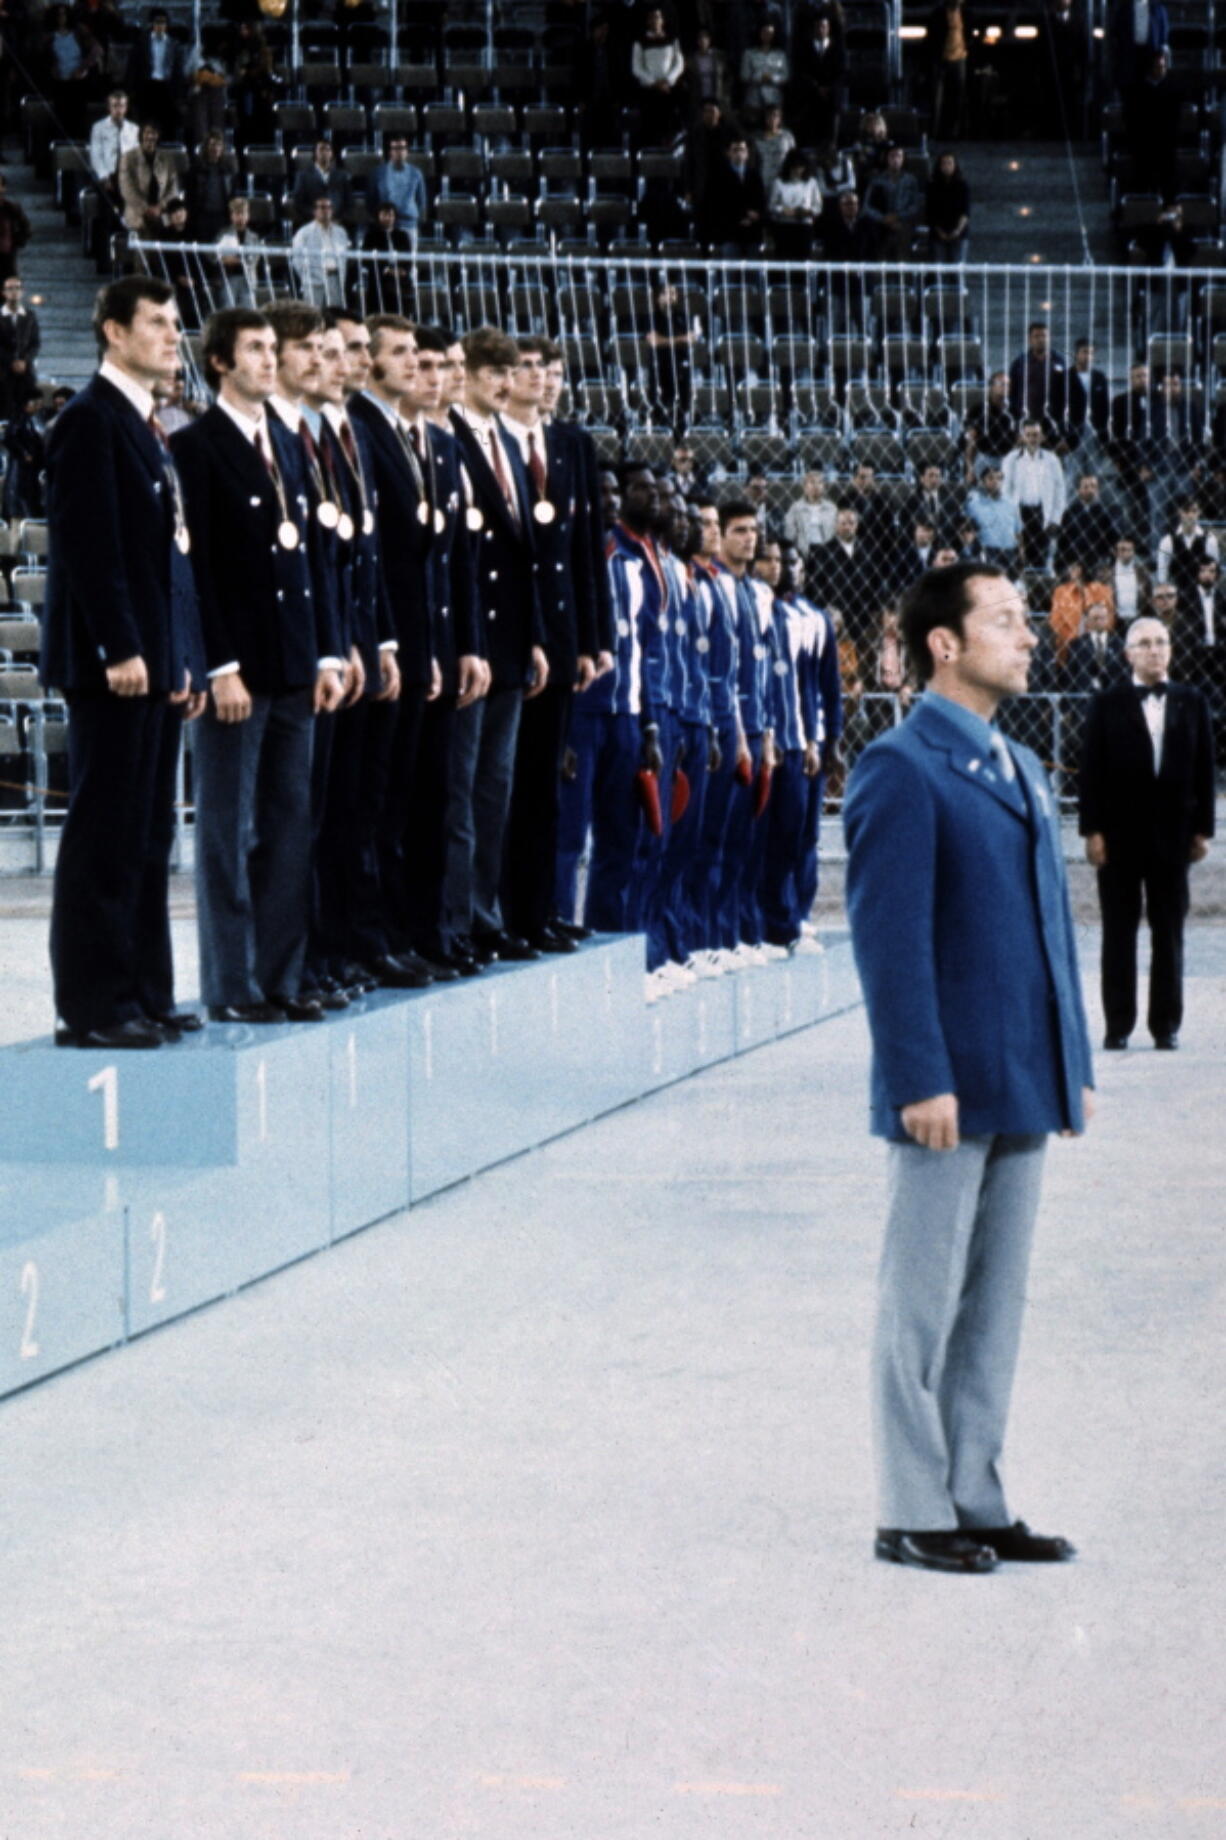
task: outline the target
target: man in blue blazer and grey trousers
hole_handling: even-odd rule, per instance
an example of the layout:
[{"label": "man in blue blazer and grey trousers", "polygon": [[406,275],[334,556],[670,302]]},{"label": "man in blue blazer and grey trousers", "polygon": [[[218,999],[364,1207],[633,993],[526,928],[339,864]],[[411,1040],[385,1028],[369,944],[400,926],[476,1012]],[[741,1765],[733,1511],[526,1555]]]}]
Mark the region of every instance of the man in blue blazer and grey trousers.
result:
[{"label": "man in blue blazer and grey trousers", "polygon": [[984,1573],[1003,1560],[1060,1561],[1074,1556],[1068,1540],[1034,1534],[1007,1511],[999,1463],[1022,1322],[1029,1253],[1047,1135],[1081,1133],[1091,1110],[1091,1062],[1061,850],[1058,809],[1037,756],[1004,738],[991,720],[1002,697],[1025,690],[1034,640],[1022,598],[1001,570],[968,561],[925,573],[903,599],[903,637],[927,693],[908,720],[865,750],[851,778],[846,809],[848,911],[873,1042],[872,1130],[889,1140],[889,1200],[874,1351],[874,1431],[880,1503],[876,1556],[929,1569]]}]

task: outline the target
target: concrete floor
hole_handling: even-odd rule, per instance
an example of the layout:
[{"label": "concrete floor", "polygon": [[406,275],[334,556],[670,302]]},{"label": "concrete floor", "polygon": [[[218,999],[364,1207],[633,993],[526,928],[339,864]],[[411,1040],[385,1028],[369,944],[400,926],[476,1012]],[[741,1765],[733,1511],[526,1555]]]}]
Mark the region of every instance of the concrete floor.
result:
[{"label": "concrete floor", "polygon": [[1226,1597],[1214,1542],[1226,1516],[1222,1074],[1226,1029],[1226,928],[1195,931],[1184,1051],[1102,1058],[1100,1117],[1087,1140],[1052,1147],[1009,1454],[1015,1512],[1079,1542],[1076,1564],[949,1580],[874,1563],[865,1388],[883,1161],[865,1135],[866,1025],[857,1012],[719,1068],[452,1191],[222,1304],[4,1403],[6,1713],[0,1741],[0,1835],[13,1840],[856,1840],[909,1835],[974,1840],[1161,1840],[1226,1832],[1226,1690],[1220,1652]]}]

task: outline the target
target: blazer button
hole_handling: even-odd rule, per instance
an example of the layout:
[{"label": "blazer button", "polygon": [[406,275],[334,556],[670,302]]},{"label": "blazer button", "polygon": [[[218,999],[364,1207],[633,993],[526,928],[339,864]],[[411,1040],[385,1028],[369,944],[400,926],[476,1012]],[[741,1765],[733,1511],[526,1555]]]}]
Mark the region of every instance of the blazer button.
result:
[{"label": "blazer button", "polygon": [[276,597],[279,602],[284,600],[284,591],[279,589],[276,592]]}]

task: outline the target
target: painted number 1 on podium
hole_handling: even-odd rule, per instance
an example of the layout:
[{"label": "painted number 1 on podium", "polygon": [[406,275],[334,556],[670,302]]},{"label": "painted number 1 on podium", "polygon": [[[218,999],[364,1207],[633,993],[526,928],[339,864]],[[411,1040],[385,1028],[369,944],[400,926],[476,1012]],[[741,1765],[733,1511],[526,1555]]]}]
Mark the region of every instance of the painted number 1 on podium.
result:
[{"label": "painted number 1 on podium", "polygon": [[119,1145],[119,1108],[118,1075],[116,1066],[110,1065],[102,1069],[88,1080],[87,1089],[91,1092],[97,1091],[102,1093],[102,1115],[104,1148],[109,1151],[117,1149]]}]

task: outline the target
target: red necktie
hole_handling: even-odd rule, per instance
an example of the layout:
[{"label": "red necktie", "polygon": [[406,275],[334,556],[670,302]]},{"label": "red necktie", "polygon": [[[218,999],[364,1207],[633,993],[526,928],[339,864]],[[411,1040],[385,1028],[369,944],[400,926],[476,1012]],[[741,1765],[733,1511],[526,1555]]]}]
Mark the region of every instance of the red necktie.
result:
[{"label": "red necktie", "polygon": [[538,444],[536,429],[531,429],[528,434],[529,468],[538,499],[544,499],[547,494],[547,477],[545,463]]},{"label": "red necktie", "polygon": [[152,410],[148,416],[147,424],[165,453],[169,453],[170,445],[167,433],[157,416],[156,410]]},{"label": "red necktie", "polygon": [[269,450],[264,443],[263,431],[258,427],[253,437],[255,450],[267,471],[274,480],[278,477],[278,471]]},{"label": "red necktie", "polygon": [[360,465],[355,440],[352,429],[348,421],[341,421],[339,436],[346,458],[356,474],[360,473]]},{"label": "red necktie", "polygon": [[318,452],[312,435],[304,417],[299,424],[299,435],[306,453],[308,461],[313,471],[318,472]]}]

